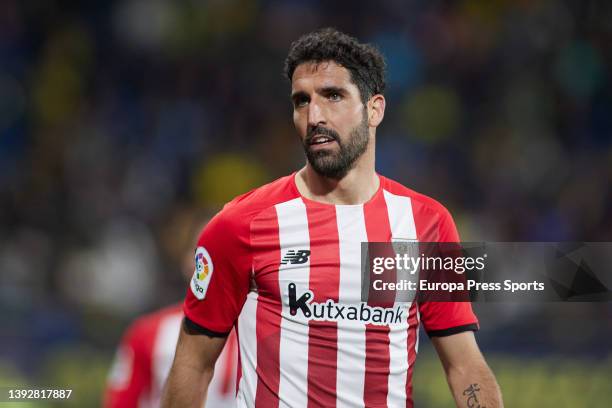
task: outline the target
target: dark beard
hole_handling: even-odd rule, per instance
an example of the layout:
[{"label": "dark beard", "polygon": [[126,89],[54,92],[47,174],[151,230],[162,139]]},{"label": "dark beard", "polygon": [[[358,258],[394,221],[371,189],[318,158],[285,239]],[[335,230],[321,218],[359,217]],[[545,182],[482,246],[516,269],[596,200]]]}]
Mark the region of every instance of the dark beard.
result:
[{"label": "dark beard", "polygon": [[[368,122],[365,108],[362,122],[354,128],[350,133],[348,141],[344,144],[340,139],[338,133],[333,130],[319,126],[309,129],[308,134],[304,142],[304,148],[308,161],[315,171],[322,176],[339,180],[343,178],[353,167],[357,159],[367,150],[369,140]],[[321,134],[333,138],[339,145],[339,152],[324,151],[312,151],[309,144],[312,137],[317,134]]]}]

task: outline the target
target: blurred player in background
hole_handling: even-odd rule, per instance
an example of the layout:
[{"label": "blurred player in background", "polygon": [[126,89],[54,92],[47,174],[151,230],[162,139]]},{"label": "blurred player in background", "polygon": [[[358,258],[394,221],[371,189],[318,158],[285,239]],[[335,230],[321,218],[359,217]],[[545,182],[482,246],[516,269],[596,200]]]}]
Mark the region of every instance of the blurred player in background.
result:
[{"label": "blurred player in background", "polygon": [[203,399],[217,357],[234,325],[238,329],[240,364],[237,403],[238,407],[412,407],[412,375],[418,344],[418,327],[422,322],[440,357],[457,406],[497,408],[502,406],[500,390],[475,341],[473,333],[479,326],[469,302],[395,302],[395,297],[382,304],[362,301],[361,243],[390,241],[459,242],[459,236],[449,212],[438,202],[375,173],[375,131],[385,115],[385,65],[382,55],[375,49],[331,28],[305,35],[293,43],[285,63],[286,74],[291,83],[293,121],[308,160],[301,170],[233,199],[204,229],[197,245],[196,268],[184,306],[186,316],[163,399],[164,408],[194,407]]},{"label": "blurred player in background", "polygon": [[[138,408],[159,407],[162,388],[171,367],[182,320],[184,316],[181,304],[175,304],[143,316],[134,321],[125,332],[116,353],[107,381],[103,404],[104,408]],[[233,332],[229,337],[225,347],[215,366],[215,374],[207,393],[206,408],[220,408],[233,407],[236,389],[237,347],[236,337]],[[189,230],[189,244],[181,245],[183,252],[185,248],[192,247],[183,257],[182,272],[187,278],[191,277],[195,267],[193,245],[193,236],[205,222],[194,223],[192,217],[190,225],[183,225],[184,229]]]}]

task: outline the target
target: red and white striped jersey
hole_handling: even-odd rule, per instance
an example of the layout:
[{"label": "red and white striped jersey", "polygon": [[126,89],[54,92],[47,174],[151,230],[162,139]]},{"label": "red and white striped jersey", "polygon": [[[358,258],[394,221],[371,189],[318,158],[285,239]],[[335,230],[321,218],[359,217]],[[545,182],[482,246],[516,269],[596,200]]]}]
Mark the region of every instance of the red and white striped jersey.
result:
[{"label": "red and white striped jersey", "polygon": [[242,407],[387,407],[412,406],[412,374],[418,346],[418,327],[421,322],[429,335],[446,335],[477,328],[477,321],[469,303],[395,303],[377,315],[374,307],[361,301],[361,242],[389,242],[393,239],[432,242],[458,242],[459,238],[450,214],[441,204],[380,175],[380,188],[368,202],[358,205],[333,205],[313,201],[299,195],[294,173],[230,201],[201,233],[196,252],[196,269],[183,308],[188,322],[209,335],[225,335],[237,324],[240,358],[237,406]]},{"label": "red and white striped jersey", "polygon": [[[180,305],[174,305],[144,316],[136,320],[126,331],[116,353],[114,362],[108,377],[103,404],[104,408],[134,408],[159,407],[162,388],[171,368],[183,314]],[[209,387],[206,408],[226,408],[235,406],[237,358],[237,346],[236,337],[232,333],[216,364],[214,376]]]}]

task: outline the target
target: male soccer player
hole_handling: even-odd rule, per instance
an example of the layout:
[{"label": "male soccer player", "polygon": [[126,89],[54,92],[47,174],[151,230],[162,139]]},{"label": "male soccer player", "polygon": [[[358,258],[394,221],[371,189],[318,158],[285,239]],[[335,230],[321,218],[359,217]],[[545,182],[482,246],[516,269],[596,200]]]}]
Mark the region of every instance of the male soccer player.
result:
[{"label": "male soccer player", "polygon": [[[469,303],[406,303],[394,305],[403,310],[391,321],[374,323],[366,317],[373,310],[370,304],[361,301],[360,243],[365,242],[389,242],[393,239],[431,242],[460,240],[449,212],[440,204],[375,172],[375,136],[385,111],[383,58],[377,50],[331,28],[305,35],[292,44],[284,67],[290,82],[294,125],[306,152],[307,164],[299,171],[234,199],[212,220],[201,235],[197,248],[198,264],[184,306],[186,316],[163,400],[166,407],[195,407],[205,393],[216,358],[232,326],[237,325],[240,362],[237,401],[238,407],[412,407],[412,377],[418,342],[418,325],[422,323],[437,349],[457,406],[502,407],[499,386],[477,347],[473,333],[479,326]],[[352,306],[360,313],[345,313]]]}]

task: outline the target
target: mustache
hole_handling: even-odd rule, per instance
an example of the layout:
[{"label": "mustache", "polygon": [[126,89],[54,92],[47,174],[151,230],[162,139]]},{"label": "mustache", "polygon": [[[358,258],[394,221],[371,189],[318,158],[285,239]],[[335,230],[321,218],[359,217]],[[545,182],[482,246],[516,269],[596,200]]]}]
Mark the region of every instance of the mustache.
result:
[{"label": "mustache", "polygon": [[339,143],[339,134],[335,131],[331,129],[326,128],[322,126],[315,126],[309,128],[304,142],[307,144],[310,144],[313,138],[317,135],[324,135],[329,137]]}]

